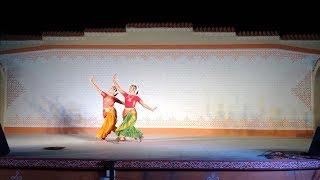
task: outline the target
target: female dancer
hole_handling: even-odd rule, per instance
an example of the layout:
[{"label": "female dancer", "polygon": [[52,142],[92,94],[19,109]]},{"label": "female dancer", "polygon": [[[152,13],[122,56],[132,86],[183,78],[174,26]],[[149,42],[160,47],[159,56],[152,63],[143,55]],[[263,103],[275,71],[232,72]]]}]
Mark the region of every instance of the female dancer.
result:
[{"label": "female dancer", "polygon": [[152,108],[146,104],[145,104],[141,98],[137,96],[138,92],[138,89],[136,85],[132,84],[129,88],[129,93],[125,92],[120,86],[117,79],[116,78],[116,74],[115,76],[114,74],[113,79],[114,84],[121,94],[124,96],[125,100],[125,108],[123,112],[123,121],[121,125],[117,128],[115,132],[118,136],[116,140],[118,141],[122,140],[126,140],[125,137],[130,137],[135,139],[139,139],[141,143],[143,137],[143,133],[138,129],[134,126],[136,122],[137,118],[137,113],[135,107],[136,103],[138,102],[145,108],[149,110],[153,111],[157,108],[156,107]]},{"label": "female dancer", "polygon": [[93,76],[90,80],[92,84],[98,92],[98,93],[102,95],[103,99],[103,112],[104,122],[102,126],[98,131],[96,134],[96,137],[101,140],[104,140],[108,134],[109,134],[116,129],[117,115],[116,109],[113,107],[115,102],[119,103],[120,104],[125,104],[117,98],[115,97],[117,94],[117,90],[115,86],[113,86],[107,91],[106,92],[102,91],[96,83],[94,78]]}]

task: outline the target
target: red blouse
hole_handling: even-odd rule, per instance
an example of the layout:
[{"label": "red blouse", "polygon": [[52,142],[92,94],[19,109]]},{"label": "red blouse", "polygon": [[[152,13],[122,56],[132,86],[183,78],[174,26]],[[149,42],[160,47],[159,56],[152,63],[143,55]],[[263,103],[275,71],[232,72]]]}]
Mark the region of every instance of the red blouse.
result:
[{"label": "red blouse", "polygon": [[137,95],[131,95],[127,93],[122,94],[124,95],[125,99],[125,107],[128,108],[134,108],[136,104],[136,102],[141,102],[140,96],[139,98]]},{"label": "red blouse", "polygon": [[113,96],[110,96],[106,93],[102,91],[101,94],[103,98],[103,108],[112,107],[113,107],[114,103],[117,102],[119,102],[117,103],[121,102],[119,99]]}]

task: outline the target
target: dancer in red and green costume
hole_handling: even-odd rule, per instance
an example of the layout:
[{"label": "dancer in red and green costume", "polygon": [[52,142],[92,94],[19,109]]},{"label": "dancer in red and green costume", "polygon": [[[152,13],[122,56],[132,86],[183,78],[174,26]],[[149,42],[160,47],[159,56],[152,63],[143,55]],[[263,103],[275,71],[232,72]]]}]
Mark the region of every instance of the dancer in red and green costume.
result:
[{"label": "dancer in red and green costume", "polygon": [[152,108],[145,103],[144,102],[139,96],[137,96],[138,92],[138,88],[137,85],[132,84],[129,88],[129,92],[128,93],[123,90],[119,84],[119,83],[115,74],[113,77],[113,82],[119,92],[124,96],[125,100],[125,108],[122,115],[123,115],[123,121],[121,125],[116,129],[115,133],[118,135],[117,140],[118,141],[122,140],[126,140],[126,137],[134,138],[135,139],[139,139],[141,143],[141,141],[143,137],[143,133],[138,129],[134,126],[136,122],[137,118],[137,113],[135,108],[136,102],[140,103],[143,107],[151,111],[155,111],[156,107]]}]

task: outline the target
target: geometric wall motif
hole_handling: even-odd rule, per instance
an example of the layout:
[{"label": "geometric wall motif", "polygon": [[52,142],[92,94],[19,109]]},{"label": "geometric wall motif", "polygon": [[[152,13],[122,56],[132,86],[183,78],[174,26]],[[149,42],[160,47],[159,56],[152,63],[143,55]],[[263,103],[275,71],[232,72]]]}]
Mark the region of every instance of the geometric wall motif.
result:
[{"label": "geometric wall motif", "polygon": [[91,58],[103,59],[107,56],[114,59],[123,57],[127,58],[148,60],[152,59],[157,60],[163,60],[167,58],[165,57],[170,57],[171,60],[175,60],[181,57],[185,57],[189,60],[199,60],[197,59],[207,60],[211,56],[215,56],[217,59],[222,60],[228,56],[234,57],[231,59],[238,60],[241,56],[250,61],[256,60],[254,58],[273,59],[280,61],[284,60],[292,62],[297,62],[302,60],[308,56],[312,56],[312,54],[308,54],[284,50],[272,49],[260,49],[256,50],[248,49],[230,49],[226,50],[222,49],[185,49],[181,50],[171,49],[142,50],[130,49],[126,50],[120,49],[113,49],[93,50],[89,49],[73,50],[64,50],[58,49],[56,50],[45,50],[41,51],[20,53],[13,56],[11,55],[0,55],[5,58],[8,57],[16,59],[14,60],[31,61],[39,61],[37,60],[47,61],[54,56],[59,60],[66,60],[63,58],[70,58],[74,59],[79,58],[90,61]]},{"label": "geometric wall motif", "polygon": [[13,103],[15,99],[25,92],[25,90],[23,84],[16,79],[16,71],[14,70],[9,70],[11,71],[7,71],[7,107],[8,107]]},{"label": "geometric wall motif", "polygon": [[293,95],[294,95],[302,102],[303,102],[308,109],[312,110],[311,100],[312,98],[311,82],[312,78],[312,71],[308,71],[310,72],[307,72],[304,78],[300,81],[297,84],[292,90]]}]

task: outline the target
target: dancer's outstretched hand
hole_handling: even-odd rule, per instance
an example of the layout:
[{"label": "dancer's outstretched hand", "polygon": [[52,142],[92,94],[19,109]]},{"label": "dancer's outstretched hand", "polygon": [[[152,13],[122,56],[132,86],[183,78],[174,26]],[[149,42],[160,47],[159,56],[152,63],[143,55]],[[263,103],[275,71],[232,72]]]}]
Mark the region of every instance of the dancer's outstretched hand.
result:
[{"label": "dancer's outstretched hand", "polygon": [[91,82],[95,82],[95,79],[93,75],[90,79]]}]

